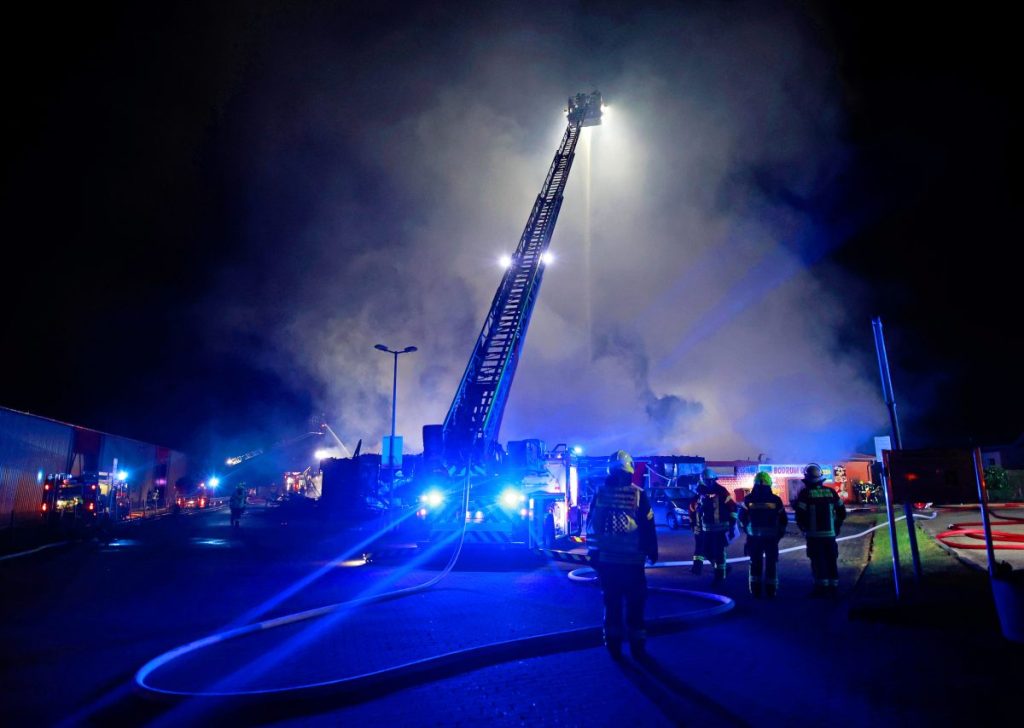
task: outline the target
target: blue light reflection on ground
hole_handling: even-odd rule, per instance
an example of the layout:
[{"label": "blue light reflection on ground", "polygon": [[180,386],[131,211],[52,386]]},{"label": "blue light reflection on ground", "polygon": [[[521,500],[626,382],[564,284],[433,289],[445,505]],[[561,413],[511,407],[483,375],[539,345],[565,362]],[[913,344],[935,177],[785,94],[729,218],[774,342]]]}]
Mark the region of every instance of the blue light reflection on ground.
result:
[{"label": "blue light reflection on ground", "polygon": [[214,548],[230,548],[231,542],[225,539],[215,538],[204,538],[192,537],[192,543],[196,545]]},{"label": "blue light reflection on ground", "polygon": [[[353,605],[342,607],[307,624],[301,631],[241,670],[229,674],[216,681],[210,688],[210,692],[250,689],[256,679],[269,672],[289,655],[306,646],[316,639],[326,630],[336,627],[339,622],[346,619],[362,605]],[[361,592],[355,599],[364,599],[382,595],[405,575],[438,556],[441,551],[450,546],[461,536],[461,530],[455,530],[445,536],[402,567],[393,571]],[[256,609],[249,612],[247,616],[262,612],[308,585],[345,559],[359,552],[359,548],[350,548],[345,554],[324,566]],[[192,701],[182,703],[152,723],[155,727],[180,725],[194,721],[207,707],[203,704]],[[363,547],[375,538],[372,537],[358,547]],[[211,671],[215,670],[216,665],[211,665]],[[236,620],[236,624],[245,620]]]},{"label": "blue light reflection on ground", "polygon": [[106,544],[107,548],[113,549],[130,548],[139,545],[138,541],[131,539],[115,539]]}]

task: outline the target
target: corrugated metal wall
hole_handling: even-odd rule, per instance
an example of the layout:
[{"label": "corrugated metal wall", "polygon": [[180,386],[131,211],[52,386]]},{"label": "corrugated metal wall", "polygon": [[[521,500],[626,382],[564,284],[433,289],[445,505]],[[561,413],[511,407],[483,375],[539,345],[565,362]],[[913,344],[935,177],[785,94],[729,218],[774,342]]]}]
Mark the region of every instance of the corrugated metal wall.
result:
[{"label": "corrugated metal wall", "polygon": [[11,517],[27,513],[36,514],[41,502],[42,490],[42,480],[47,473],[63,471],[67,468],[72,439],[72,428],[62,424],[0,408],[0,527],[11,526]]},{"label": "corrugated metal wall", "polygon": [[117,468],[128,472],[133,508],[141,508],[148,492],[156,487],[156,478],[163,479],[165,467],[169,499],[175,481],[189,472],[188,459],[184,454],[128,438],[99,432],[0,407],[0,528],[6,528],[17,522],[37,520],[42,496],[43,478],[50,473],[95,469],[104,472],[111,471],[117,457]]}]

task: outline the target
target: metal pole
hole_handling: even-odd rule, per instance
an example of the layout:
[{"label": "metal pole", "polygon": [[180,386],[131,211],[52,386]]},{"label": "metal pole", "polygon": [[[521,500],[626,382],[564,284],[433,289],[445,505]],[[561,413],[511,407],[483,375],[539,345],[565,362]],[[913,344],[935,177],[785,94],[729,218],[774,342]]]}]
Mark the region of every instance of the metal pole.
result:
[{"label": "metal pole", "polygon": [[879,463],[877,467],[879,479],[882,485],[885,500],[888,523],[888,528],[891,544],[894,585],[896,598],[898,601],[901,596],[901,585],[900,562],[895,523],[891,489],[888,477],[886,473],[884,463]]},{"label": "metal pole", "polygon": [[892,431],[894,450],[902,450],[902,444],[892,383],[885,345],[881,317],[875,317],[872,321],[874,336],[882,383],[883,392],[889,412]]},{"label": "metal pole", "polygon": [[974,472],[978,493],[987,553],[988,567],[990,579],[994,577],[996,563],[988,510],[987,490],[982,472],[980,449],[976,447],[972,453],[973,457]]},{"label": "metal pole", "polygon": [[395,442],[394,442],[396,427],[396,409],[397,387],[397,364],[399,351],[392,352],[394,357],[393,378],[392,418],[391,419],[391,440],[389,450],[389,466],[392,470],[392,476],[391,480],[393,481],[393,470]]},{"label": "metal pole", "polygon": [[[894,450],[902,450],[902,443],[891,376],[885,344],[882,322],[880,317],[875,317],[872,322],[883,391],[889,413],[892,431],[893,444]],[[912,557],[913,571],[915,582],[919,582],[921,577],[921,563],[914,522],[912,502],[904,502],[904,508]],[[891,501],[891,490],[887,484],[886,499]],[[895,554],[895,539],[893,543]],[[891,510],[890,505],[886,508]]]}]

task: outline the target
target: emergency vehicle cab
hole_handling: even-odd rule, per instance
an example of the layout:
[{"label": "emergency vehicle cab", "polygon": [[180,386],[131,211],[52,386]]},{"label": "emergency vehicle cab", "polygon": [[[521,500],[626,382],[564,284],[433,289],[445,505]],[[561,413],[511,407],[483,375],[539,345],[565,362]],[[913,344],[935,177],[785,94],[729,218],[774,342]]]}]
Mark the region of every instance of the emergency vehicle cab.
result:
[{"label": "emergency vehicle cab", "polygon": [[102,520],[126,520],[130,515],[130,507],[128,485],[125,480],[119,480],[114,474],[101,472],[76,475],[61,473],[48,475],[44,483],[40,513],[45,522],[52,525],[69,524],[89,525]]}]

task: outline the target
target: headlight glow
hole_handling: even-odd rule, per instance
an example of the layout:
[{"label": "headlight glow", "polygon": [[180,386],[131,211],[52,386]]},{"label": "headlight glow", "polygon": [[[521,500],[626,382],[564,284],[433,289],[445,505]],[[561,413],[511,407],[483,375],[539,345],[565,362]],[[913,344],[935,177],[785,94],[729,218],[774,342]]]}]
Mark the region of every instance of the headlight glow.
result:
[{"label": "headlight glow", "polygon": [[439,507],[444,501],[444,495],[438,490],[434,489],[423,494],[419,497],[421,502],[432,507]]},{"label": "headlight glow", "polygon": [[525,495],[515,488],[509,487],[502,492],[499,499],[500,504],[504,507],[510,509],[515,508],[525,501]]}]

